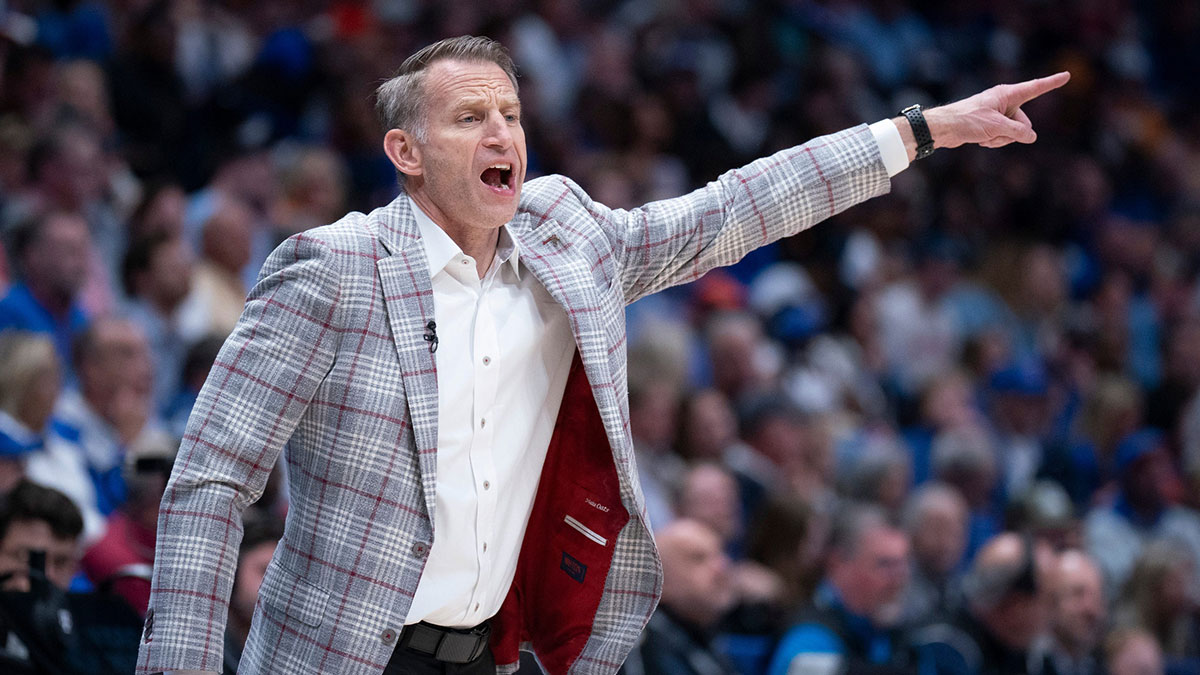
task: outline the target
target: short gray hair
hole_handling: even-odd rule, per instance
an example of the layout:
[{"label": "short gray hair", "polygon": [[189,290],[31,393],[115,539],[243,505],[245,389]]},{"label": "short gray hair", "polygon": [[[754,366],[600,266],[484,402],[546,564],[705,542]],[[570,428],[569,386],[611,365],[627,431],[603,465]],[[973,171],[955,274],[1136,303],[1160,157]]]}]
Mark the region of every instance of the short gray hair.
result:
[{"label": "short gray hair", "polygon": [[836,552],[844,558],[851,558],[857,555],[861,543],[866,535],[876,528],[899,529],[885,510],[874,504],[850,501],[842,503],[832,519],[828,544],[830,551]]},{"label": "short gray hair", "polygon": [[[506,73],[513,85],[515,91],[519,90],[515,65],[506,48],[498,42],[483,36],[460,36],[442,40],[426,46],[407,58],[392,77],[381,84],[376,91],[376,111],[384,130],[401,129],[411,132],[418,140],[424,141],[426,133],[426,110],[423,88],[425,75],[430,65],[440,60],[452,60],[495,63]],[[399,177],[403,185],[403,174]]]}]

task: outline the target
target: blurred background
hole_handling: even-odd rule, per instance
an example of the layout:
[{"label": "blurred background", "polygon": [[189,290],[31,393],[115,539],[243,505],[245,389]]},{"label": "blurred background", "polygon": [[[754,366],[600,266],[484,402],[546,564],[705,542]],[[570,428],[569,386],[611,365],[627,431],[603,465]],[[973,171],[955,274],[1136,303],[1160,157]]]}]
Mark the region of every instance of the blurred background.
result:
[{"label": "blurred background", "polygon": [[[50,603],[103,595],[145,613],[158,498],[192,402],[267,253],[291,234],[388,203],[398,192],[373,109],[373,91],[409,53],[443,36],[484,33],[508,45],[519,67],[531,175],[568,174],[605,205],[628,208],[686,192],[756,157],[856,124],[894,116],[903,106],[953,101],[991,85],[1071,70],[1069,85],[1025,106],[1040,137],[1034,146],[941,150],[895,177],[890,193],[685,286],[642,300],[628,309],[631,422],[641,477],[667,572],[663,603],[625,672],[853,672],[861,664],[904,670],[929,661],[947,630],[963,634],[984,657],[939,672],[1200,672],[1200,155],[1200,4],[1189,0],[928,0],[441,0],[310,1],[306,0],[0,0],[0,495],[0,585]],[[287,505],[280,474],[250,514],[226,646],[232,669]],[[37,669],[28,631],[72,631],[21,627],[17,609],[0,621],[0,655]],[[114,633],[136,648],[137,617]]]}]

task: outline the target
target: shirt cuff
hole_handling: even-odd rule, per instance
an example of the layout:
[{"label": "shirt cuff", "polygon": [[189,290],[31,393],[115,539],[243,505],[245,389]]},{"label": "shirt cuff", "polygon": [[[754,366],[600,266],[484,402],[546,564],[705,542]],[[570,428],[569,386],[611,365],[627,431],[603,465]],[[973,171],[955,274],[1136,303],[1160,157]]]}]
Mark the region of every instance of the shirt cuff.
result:
[{"label": "shirt cuff", "polygon": [[908,156],[899,132],[894,122],[890,119],[884,119],[868,126],[879,148],[885,168],[889,178],[894,176],[909,166]]}]

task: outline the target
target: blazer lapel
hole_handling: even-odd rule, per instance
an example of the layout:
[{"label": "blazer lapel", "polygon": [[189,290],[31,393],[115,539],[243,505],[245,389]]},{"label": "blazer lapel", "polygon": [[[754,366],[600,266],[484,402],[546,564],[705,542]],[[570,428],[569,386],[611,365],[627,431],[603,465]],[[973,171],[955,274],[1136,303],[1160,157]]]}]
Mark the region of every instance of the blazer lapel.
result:
[{"label": "blazer lapel", "polygon": [[425,339],[428,323],[434,319],[434,301],[427,261],[407,199],[402,196],[386,209],[380,232],[380,240],[391,255],[377,260],[377,267],[383,289],[385,306],[400,362],[406,399],[413,429],[427,511],[431,528],[435,522],[437,453],[438,395],[436,364],[431,343]]},{"label": "blazer lapel", "polygon": [[[532,228],[532,217],[526,212],[518,212],[515,222],[521,249],[521,260],[567,313],[578,351],[594,396],[601,411],[617,411],[619,407],[610,384],[611,374],[607,361],[608,346],[604,327],[597,323],[601,320],[600,303],[587,260],[573,248],[570,233],[565,231],[559,222],[551,218]],[[622,426],[617,418],[605,416],[605,425],[612,448],[621,447],[620,437]]]}]

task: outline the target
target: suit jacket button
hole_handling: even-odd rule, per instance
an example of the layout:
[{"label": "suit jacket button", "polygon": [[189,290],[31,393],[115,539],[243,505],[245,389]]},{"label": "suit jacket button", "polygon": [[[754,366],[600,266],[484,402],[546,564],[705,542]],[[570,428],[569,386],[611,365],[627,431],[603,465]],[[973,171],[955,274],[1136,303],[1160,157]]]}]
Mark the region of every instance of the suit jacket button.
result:
[{"label": "suit jacket button", "polygon": [[381,637],[381,641],[385,644],[389,645],[395,642],[397,635],[396,629],[391,628],[387,628],[382,631]]},{"label": "suit jacket button", "polygon": [[428,547],[424,542],[418,542],[412,545],[412,551],[413,555],[419,558],[423,558],[427,555],[428,551]]}]

